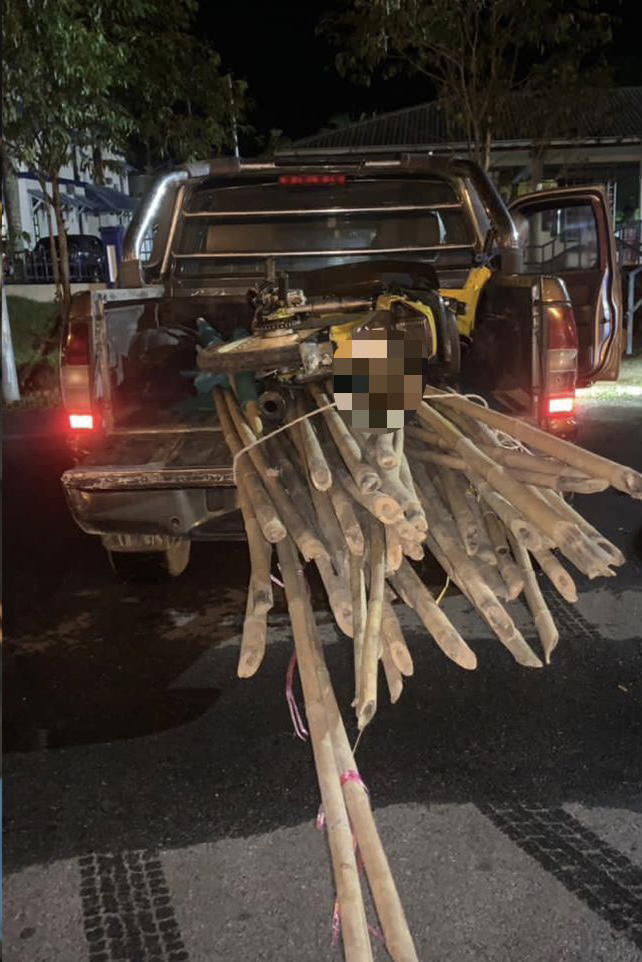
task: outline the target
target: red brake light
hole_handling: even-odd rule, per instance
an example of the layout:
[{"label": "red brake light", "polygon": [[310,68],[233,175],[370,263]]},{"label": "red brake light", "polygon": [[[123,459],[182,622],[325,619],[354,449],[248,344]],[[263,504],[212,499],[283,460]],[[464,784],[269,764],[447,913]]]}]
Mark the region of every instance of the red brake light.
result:
[{"label": "red brake light", "polygon": [[346,174],[293,174],[291,175],[281,175],[279,178],[279,184],[283,186],[319,186],[342,185],[346,183]]},{"label": "red brake light", "polygon": [[549,397],[547,405],[549,415],[566,414],[574,413],[575,398],[572,394],[568,396],[560,397]]},{"label": "red brake light", "polygon": [[71,413],[69,416],[69,420],[70,428],[74,430],[93,430],[94,426],[94,419],[92,414],[77,414]]}]

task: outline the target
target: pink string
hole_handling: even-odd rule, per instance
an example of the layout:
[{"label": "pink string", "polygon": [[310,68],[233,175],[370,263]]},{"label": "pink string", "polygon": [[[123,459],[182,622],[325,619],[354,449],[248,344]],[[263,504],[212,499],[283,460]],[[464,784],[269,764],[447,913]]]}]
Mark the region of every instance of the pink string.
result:
[{"label": "pink string", "polygon": [[[334,904],[331,926],[333,947],[338,944],[341,931],[341,922],[338,897]],[[357,783],[369,794],[367,787],[356,770],[348,770],[340,774],[340,781],[341,785],[351,782]],[[363,872],[365,867],[353,832],[353,843],[358,871]],[[372,936],[385,945],[384,935],[378,927],[367,923],[368,929]],[[322,804],[320,805],[316,819],[316,829],[322,829],[325,825],[325,817]]]},{"label": "pink string", "polygon": [[286,674],[286,685],[285,692],[295,734],[302,740],[307,740],[308,736],[308,732],[304,724],[295,699],[293,687],[294,681],[294,673],[297,663],[296,654],[293,652]]},{"label": "pink string", "polygon": [[342,786],[349,782],[355,782],[361,786],[368,795],[369,793],[367,787],[363,781],[358,771],[354,770],[347,770],[340,775],[340,782]]}]

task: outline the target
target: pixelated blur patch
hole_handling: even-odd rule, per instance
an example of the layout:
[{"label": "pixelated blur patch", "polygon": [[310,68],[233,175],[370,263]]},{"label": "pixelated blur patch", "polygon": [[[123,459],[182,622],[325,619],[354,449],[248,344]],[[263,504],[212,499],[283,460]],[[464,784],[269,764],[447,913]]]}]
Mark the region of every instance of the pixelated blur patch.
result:
[{"label": "pixelated blur patch", "polygon": [[427,380],[427,359],[425,341],[413,330],[405,332],[384,326],[376,329],[361,329],[336,346],[333,363],[333,389],[337,408],[348,424],[357,429],[383,432],[403,427],[420,405]]}]

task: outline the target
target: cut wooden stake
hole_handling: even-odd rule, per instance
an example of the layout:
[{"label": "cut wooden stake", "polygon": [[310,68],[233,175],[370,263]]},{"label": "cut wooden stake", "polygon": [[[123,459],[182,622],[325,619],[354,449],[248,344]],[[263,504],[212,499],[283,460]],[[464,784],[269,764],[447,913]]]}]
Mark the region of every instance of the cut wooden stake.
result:
[{"label": "cut wooden stake", "polygon": [[413,661],[396,614],[390,602],[386,599],[383,604],[382,627],[382,634],[384,641],[384,646],[388,648],[393,662],[402,675],[409,677],[413,675],[414,671]]},{"label": "cut wooden stake", "polygon": [[253,504],[256,517],[265,539],[272,543],[282,540],[286,535],[286,528],[281,520],[273,503],[262,483],[250,457],[246,454],[239,456],[243,448],[244,443],[237,434],[227,410],[222,389],[216,387],[213,394],[219,420],[225,440],[232,454],[238,458],[236,470],[237,476],[246,486],[249,498]]},{"label": "cut wooden stake", "polygon": [[403,551],[401,539],[396,526],[388,524],[385,528],[386,556],[386,573],[397,571],[402,563],[403,557]]},{"label": "cut wooden stake", "polygon": [[429,633],[444,653],[460,667],[470,670],[477,668],[477,658],[441,609],[436,603],[432,595],[416,574],[408,562],[404,561],[399,571],[389,579],[395,589],[409,606],[414,609]]},{"label": "cut wooden stake", "polygon": [[384,641],[381,658],[390,698],[392,704],[396,703],[402,694],[403,688],[403,680],[400,672],[393,660],[391,654],[384,637]]},{"label": "cut wooden stake", "polygon": [[380,468],[384,470],[392,470],[399,467],[399,461],[394,446],[394,432],[376,434],[375,448],[376,452],[376,461]]},{"label": "cut wooden stake", "polygon": [[453,471],[445,468],[441,468],[437,470],[442,479],[442,483],[450,510],[453,516],[467,554],[474,557],[480,547],[481,534],[478,521],[471,510],[470,500],[467,496],[468,481]]},{"label": "cut wooden stake", "polygon": [[316,653],[317,674],[331,731],[337,769],[343,776],[343,791],[351,822],[383,933],[386,948],[394,962],[418,962],[416,953],[403,909],[375,823],[367,791],[360,779],[358,770],[335,697],[310,607],[308,602],[307,610],[308,624],[308,637],[314,641]]},{"label": "cut wooden stake", "polygon": [[[294,426],[299,428],[305,455],[305,460],[310,479],[314,487],[320,491],[327,491],[332,483],[332,474],[322,449],[315,429],[310,418],[306,418]],[[301,417],[307,413],[303,399],[300,395],[297,399],[295,410],[296,416]]]},{"label": "cut wooden stake", "polygon": [[542,549],[543,550],[533,552],[533,556],[543,571],[560,594],[567,601],[574,604],[578,599],[577,590],[573,579],[555,556],[550,550]]},{"label": "cut wooden stake", "polygon": [[341,922],[341,931],[346,959],[350,962],[371,962],[372,954],[353,840],[352,829],[347,811],[334,749],[334,741],[326,709],[326,704],[318,681],[316,660],[310,640],[310,621],[308,613],[307,590],[298,557],[291,539],[287,538],[278,545],[278,553],[292,626],[315,762],[326,820],[328,840],[331,854]]},{"label": "cut wooden stake", "polygon": [[372,719],[376,711],[377,703],[377,686],[378,664],[381,641],[385,575],[385,544],[383,527],[373,518],[370,523],[369,540],[369,556],[370,578],[366,622],[359,674],[359,690],[357,702],[357,721],[359,730],[363,729]]},{"label": "cut wooden stake", "polygon": [[550,663],[551,654],[559,642],[559,633],[545,601],[531,563],[529,553],[518,540],[509,534],[510,542],[515,559],[522,571],[524,582],[524,595],[533,618],[541,642],[546,664]]},{"label": "cut wooden stake", "polygon": [[364,560],[363,556],[353,554],[349,555],[349,568],[351,595],[353,633],[355,692],[352,704],[356,707],[360,689],[361,664],[366,623],[367,609],[364,568]]},{"label": "cut wooden stake", "polygon": [[230,416],[241,439],[245,445],[255,445],[249,448],[249,456],[267,489],[288,531],[295,540],[306,561],[319,557],[328,557],[326,548],[315,533],[301,516],[285,491],[279,479],[275,478],[270,471],[268,462],[260,444],[256,445],[256,437],[245,420],[231,392],[225,391],[224,396]]},{"label": "cut wooden stake", "polygon": [[523,421],[473,403],[460,396],[451,395],[429,386],[428,392],[442,395],[437,401],[433,399],[432,404],[437,403],[444,410],[451,408],[462,411],[477,420],[504,431],[523,442],[576,468],[585,475],[603,478],[616,488],[636,499],[642,499],[642,475],[633,469],[588,451],[554,435],[545,432]]},{"label": "cut wooden stake", "polygon": [[[322,415],[340,454],[357,487],[362,494],[370,493],[381,487],[381,479],[377,472],[368,464],[364,463],[361,458],[361,450],[342,418],[334,408],[327,408]],[[322,407],[330,402],[328,396],[313,382],[308,388],[318,406]]]}]

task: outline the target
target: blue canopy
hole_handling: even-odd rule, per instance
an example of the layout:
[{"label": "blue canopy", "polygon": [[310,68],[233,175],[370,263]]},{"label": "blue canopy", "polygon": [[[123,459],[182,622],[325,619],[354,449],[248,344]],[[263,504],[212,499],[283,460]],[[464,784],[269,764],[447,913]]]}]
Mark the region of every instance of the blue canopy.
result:
[{"label": "blue canopy", "polygon": [[103,186],[89,184],[85,186],[85,193],[88,199],[98,206],[102,212],[109,213],[114,213],[133,212],[136,208],[138,204],[138,200],[120,191]]}]

